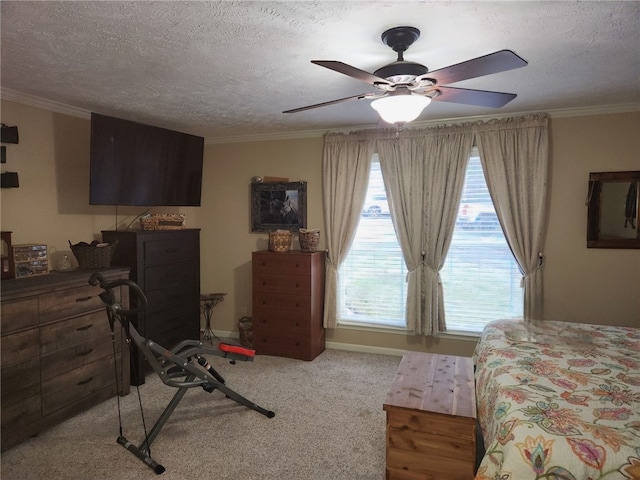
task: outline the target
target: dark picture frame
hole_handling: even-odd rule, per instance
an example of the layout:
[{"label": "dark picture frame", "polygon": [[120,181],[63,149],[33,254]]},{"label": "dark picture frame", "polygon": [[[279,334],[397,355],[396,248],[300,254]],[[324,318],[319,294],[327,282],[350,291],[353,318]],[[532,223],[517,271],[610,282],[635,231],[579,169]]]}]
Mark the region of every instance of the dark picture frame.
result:
[{"label": "dark picture frame", "polygon": [[590,172],[587,202],[588,209],[587,216],[587,248],[632,249],[640,249],[640,171],[616,171],[614,172]]},{"label": "dark picture frame", "polygon": [[255,183],[251,184],[251,232],[267,232],[277,230],[297,231],[301,228],[306,228],[307,222],[307,200],[306,196],[307,190],[307,183],[303,181],[296,182],[275,182]]}]

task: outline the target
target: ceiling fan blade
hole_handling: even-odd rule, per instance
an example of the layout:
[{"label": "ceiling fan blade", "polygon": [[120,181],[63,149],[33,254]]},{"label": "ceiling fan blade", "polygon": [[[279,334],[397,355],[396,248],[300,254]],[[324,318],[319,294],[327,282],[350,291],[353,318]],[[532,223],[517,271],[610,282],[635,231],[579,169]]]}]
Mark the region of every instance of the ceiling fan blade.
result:
[{"label": "ceiling fan blade", "polygon": [[470,79],[523,67],[529,63],[510,50],[502,50],[490,54],[466,61],[437,70],[429,72],[417,78],[416,80],[426,78],[435,79],[438,85],[444,85],[464,80]]},{"label": "ceiling fan blade", "polygon": [[327,68],[373,85],[379,84],[388,85],[393,85],[393,83],[387,80],[339,61],[332,61],[312,60],[311,63]]},{"label": "ceiling fan blade", "polygon": [[380,95],[375,93],[364,93],[358,95],[342,98],[334,100],[311,105],[307,106],[284,111],[281,113],[294,113],[307,110],[326,106],[351,100],[358,100],[366,98],[376,98],[381,97],[387,94]]},{"label": "ceiling fan blade", "polygon": [[431,98],[435,101],[441,101],[461,104],[476,105],[474,106],[497,108],[502,107],[515,98],[517,94],[488,91],[439,86],[434,90],[438,90],[438,94]]}]

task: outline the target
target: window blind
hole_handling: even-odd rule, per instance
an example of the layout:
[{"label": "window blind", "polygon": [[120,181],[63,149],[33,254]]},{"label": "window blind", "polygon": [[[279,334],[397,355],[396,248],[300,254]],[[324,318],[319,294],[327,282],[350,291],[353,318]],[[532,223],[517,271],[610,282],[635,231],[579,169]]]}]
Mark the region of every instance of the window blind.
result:
[{"label": "window blind", "polygon": [[479,157],[475,154],[470,157],[467,169],[463,191],[452,241],[441,274],[443,286],[447,331],[481,332],[486,323],[495,319],[521,317],[523,310],[523,292],[520,286],[521,274],[502,231],[490,197]]}]

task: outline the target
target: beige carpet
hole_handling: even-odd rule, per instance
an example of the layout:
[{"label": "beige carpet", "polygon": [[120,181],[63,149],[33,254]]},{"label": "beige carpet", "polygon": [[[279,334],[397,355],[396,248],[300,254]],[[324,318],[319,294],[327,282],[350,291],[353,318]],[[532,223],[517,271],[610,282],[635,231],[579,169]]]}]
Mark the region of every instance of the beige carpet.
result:
[{"label": "beige carpet", "polygon": [[[1,463],[1,480],[139,479],[156,477],[167,480],[370,480],[382,480],[384,476],[385,452],[385,414],[382,407],[401,357],[328,350],[311,362],[259,355],[254,362],[243,362],[233,365],[216,357],[212,363],[225,378],[228,386],[277,415],[271,419],[227,399],[219,391],[209,394],[200,389],[190,389],[152,446],[152,457],[166,468],[166,472],[159,476],[115,441],[118,435],[117,403],[114,398],[2,454]],[[176,391],[163,385],[155,375],[150,375],[140,390],[148,430]],[[125,436],[137,446],[143,438],[136,388],[132,386],[132,393],[121,400]]]}]

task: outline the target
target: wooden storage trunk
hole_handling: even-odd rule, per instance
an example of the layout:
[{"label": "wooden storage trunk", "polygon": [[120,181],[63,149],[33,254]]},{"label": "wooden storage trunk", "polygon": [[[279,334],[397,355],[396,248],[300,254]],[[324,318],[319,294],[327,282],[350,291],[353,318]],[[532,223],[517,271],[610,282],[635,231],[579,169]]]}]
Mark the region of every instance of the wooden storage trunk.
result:
[{"label": "wooden storage trunk", "polygon": [[409,352],[404,355],[383,407],[387,413],[386,452],[386,480],[470,480],[474,478],[476,453],[476,409],[472,358],[438,355],[415,352]]}]

